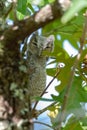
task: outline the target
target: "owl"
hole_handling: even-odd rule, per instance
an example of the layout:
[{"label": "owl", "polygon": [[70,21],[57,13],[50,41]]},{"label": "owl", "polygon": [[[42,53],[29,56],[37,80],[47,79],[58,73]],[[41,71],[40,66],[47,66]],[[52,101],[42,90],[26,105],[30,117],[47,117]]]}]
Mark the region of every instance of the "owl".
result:
[{"label": "owl", "polygon": [[29,84],[28,82],[29,90],[29,96],[33,98],[36,97],[40,96],[44,89],[46,85],[46,66],[47,58],[47,54],[52,52],[54,47],[54,37],[53,35],[47,36],[49,37],[39,36],[35,33],[34,33],[31,38],[29,43],[28,44],[28,48],[27,53],[28,61],[29,77]]}]

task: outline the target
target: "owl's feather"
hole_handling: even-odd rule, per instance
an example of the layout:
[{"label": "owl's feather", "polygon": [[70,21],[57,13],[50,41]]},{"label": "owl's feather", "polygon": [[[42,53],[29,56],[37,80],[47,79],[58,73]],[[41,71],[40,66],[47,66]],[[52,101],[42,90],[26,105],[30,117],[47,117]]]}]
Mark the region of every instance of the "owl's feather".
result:
[{"label": "owl's feather", "polygon": [[54,44],[54,37],[55,36],[51,35],[48,37],[39,36],[35,34],[32,35],[34,36],[32,36],[28,45],[28,49],[27,53],[28,59],[29,75],[29,95],[32,97],[40,96],[40,95],[43,91],[46,85],[46,55],[43,55],[43,52],[52,52]]}]

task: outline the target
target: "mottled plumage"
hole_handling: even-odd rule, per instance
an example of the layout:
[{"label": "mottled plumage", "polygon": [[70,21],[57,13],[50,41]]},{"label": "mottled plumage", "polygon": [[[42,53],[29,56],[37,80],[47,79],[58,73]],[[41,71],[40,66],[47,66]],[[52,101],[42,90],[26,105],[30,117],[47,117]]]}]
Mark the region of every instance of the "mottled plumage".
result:
[{"label": "mottled plumage", "polygon": [[[45,69],[46,65],[46,55],[47,53],[52,51],[53,50],[54,36],[52,35],[48,36],[50,37],[37,36],[36,34],[32,34],[34,35],[32,36],[28,45],[28,52],[27,50],[28,54],[27,52],[28,56],[28,60],[29,74],[29,95],[32,97],[40,96],[40,95],[43,91],[46,85],[46,67]],[[43,53],[46,52],[45,54]]]}]

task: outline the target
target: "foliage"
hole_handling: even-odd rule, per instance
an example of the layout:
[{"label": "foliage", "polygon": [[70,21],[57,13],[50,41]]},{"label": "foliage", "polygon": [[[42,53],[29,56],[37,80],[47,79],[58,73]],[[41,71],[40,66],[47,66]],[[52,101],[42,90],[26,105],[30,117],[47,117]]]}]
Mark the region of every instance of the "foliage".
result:
[{"label": "foliage", "polygon": [[[54,77],[58,68],[60,72],[58,74],[55,78],[61,83],[57,86],[53,85],[55,89],[58,94],[58,96],[54,95],[50,96],[52,97],[52,101],[57,103],[53,106],[51,106],[47,108],[50,112],[49,116],[51,120],[52,124],[52,128],[54,129],[59,128],[56,126],[60,125],[60,119],[62,111],[62,107],[65,102],[64,98],[66,97],[64,96],[68,96],[65,110],[64,114],[63,123],[61,130],[85,130],[87,127],[87,116],[86,114],[87,108],[85,107],[87,103],[87,42],[87,38],[84,39],[84,46],[82,51],[81,56],[76,66],[73,78],[73,80],[70,87],[69,94],[67,94],[67,87],[71,79],[71,76],[72,70],[76,60],[76,55],[73,54],[71,49],[68,47],[66,51],[64,47],[68,42],[78,53],[79,51],[80,45],[83,32],[83,26],[85,23],[85,19],[84,14],[86,10],[87,5],[87,1],[85,0],[76,0],[78,1],[72,0],[72,6],[66,11],[62,17],[62,18],[55,20],[44,27],[40,29],[40,34],[46,36],[53,34],[55,37],[54,50],[52,54],[50,55],[54,60],[50,63],[48,64],[54,64],[54,68],[47,68],[47,74],[50,76]],[[1,0],[0,3],[2,5],[4,4],[5,8],[0,9],[0,25],[1,23],[0,33],[0,35],[3,29],[4,28],[8,29],[9,25],[5,22],[8,20],[10,25],[11,19],[13,23],[17,20],[22,20],[27,18],[25,17],[29,17],[32,15],[38,10],[39,10],[43,7],[48,4],[52,4],[55,0],[38,0],[40,1],[34,0],[18,0],[17,3],[15,1],[13,7],[13,3],[6,0]],[[20,53],[23,59],[23,64],[19,66],[19,70],[21,71],[20,75],[24,75],[25,76],[27,72],[25,61],[26,45],[20,42],[20,46],[24,45]],[[17,88],[18,87],[16,83],[12,81],[11,85],[10,90],[14,92],[13,96],[20,97],[21,101],[24,98],[22,94],[22,90]],[[1,44],[0,47],[0,54],[2,50]],[[39,100],[43,100],[43,98],[36,98]],[[45,99],[45,101],[50,101],[51,99]],[[65,66],[61,67],[60,68],[61,63]],[[71,55],[67,52],[70,51]],[[56,114],[55,115],[55,110],[57,110]],[[23,80],[21,79],[20,83]],[[67,43],[64,42],[67,41]],[[25,89],[27,89],[26,86]],[[26,83],[26,78],[25,81]]]}]

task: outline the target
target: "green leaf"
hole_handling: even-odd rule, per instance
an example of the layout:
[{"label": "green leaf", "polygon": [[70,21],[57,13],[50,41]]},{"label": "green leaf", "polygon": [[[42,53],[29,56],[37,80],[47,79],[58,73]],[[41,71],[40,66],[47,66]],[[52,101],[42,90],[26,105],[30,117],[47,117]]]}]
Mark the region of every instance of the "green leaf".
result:
[{"label": "green leaf", "polygon": [[[85,123],[86,119],[85,121],[82,119],[86,118],[86,110],[84,109],[83,108],[81,104],[81,103],[85,102],[83,103],[87,102],[87,92],[85,92],[83,87],[82,86],[82,80],[80,76],[76,77],[74,77],[73,83],[70,89],[68,97],[65,111],[65,115],[63,116],[65,116],[64,121],[68,119],[66,118],[71,114],[73,114],[74,118],[74,120],[69,119],[69,121],[65,128],[63,129],[66,130],[70,130],[72,127],[72,130],[76,130],[79,129],[77,130],[81,129],[82,130],[82,128],[79,123],[79,121],[77,124],[77,120],[80,120],[80,122]],[[52,96],[54,100],[58,102],[62,105],[64,104],[64,96],[66,93],[66,88],[64,88],[63,91],[62,90],[59,94],[59,96]],[[55,125],[58,124],[60,115],[61,113],[61,111],[60,111],[57,117],[55,118],[57,119],[52,120]]]},{"label": "green leaf", "polygon": [[51,3],[55,1],[56,0],[48,0],[50,4]]},{"label": "green leaf", "polygon": [[[59,75],[58,76],[58,80],[62,82],[61,83],[60,85],[56,87],[56,90],[59,92],[65,88],[69,80],[71,69],[71,68],[73,65],[75,58],[70,58],[72,57],[68,58],[65,58],[63,61],[65,65],[64,69],[63,67]],[[63,59],[63,58],[62,57],[62,59]]]},{"label": "green leaf", "polygon": [[50,76],[54,76],[56,72],[55,69],[51,68],[52,69],[46,69],[48,75]]},{"label": "green leaf", "polygon": [[68,107],[72,107],[72,109],[75,105],[75,107],[79,105],[77,104],[80,104],[82,102],[87,102],[87,90],[86,92],[82,86],[82,79],[79,75],[78,77],[75,77],[70,91],[69,97],[69,101],[68,104],[69,102]]},{"label": "green leaf", "polygon": [[87,7],[87,0],[73,0],[70,7],[66,12],[61,19],[62,23],[66,24],[64,23],[66,23],[74,17],[76,13],[77,13],[83,9],[83,8]]},{"label": "green leaf", "polygon": [[[75,114],[76,116],[77,114],[77,117],[81,115],[79,114],[84,114],[84,110],[81,108],[81,104],[79,103],[84,102],[86,103],[87,101],[87,90],[86,92],[82,86],[82,80],[80,76],[77,77],[75,77],[71,88],[69,92],[68,101],[67,106],[67,110],[68,112],[66,113],[70,113],[70,112]],[[53,96],[54,100],[59,101],[62,103],[63,103],[64,96],[66,92],[66,86],[63,90],[63,91],[60,92],[59,96]]]},{"label": "green leaf", "polygon": [[17,17],[20,21],[21,20],[26,16],[21,13],[22,12],[17,11]]},{"label": "green leaf", "polygon": [[44,0],[28,0],[29,3],[33,5],[42,6],[44,5]]},{"label": "green leaf", "polygon": [[29,9],[33,12],[31,13],[35,13],[35,11],[30,3],[27,3],[27,7],[29,7]]},{"label": "green leaf", "polygon": [[[76,17],[70,22],[65,25],[61,25],[61,22],[59,20],[55,20],[55,21],[47,25],[43,28],[43,35],[53,34],[54,35],[56,40],[55,39],[55,43],[59,44],[62,48],[64,46],[62,46],[64,41],[66,40],[70,42],[71,45],[72,43],[72,46],[76,48],[77,49],[78,49],[78,45],[77,43],[79,40],[81,36],[82,32],[83,25],[84,19],[83,13],[84,13],[83,11],[79,13],[78,16],[79,17]],[[58,39],[58,36],[60,36],[60,39]]]},{"label": "green leaf", "polygon": [[24,15],[26,14],[27,2],[27,0],[18,0],[17,3],[17,10]]},{"label": "green leaf", "polygon": [[[74,122],[76,121],[73,122],[75,123],[67,124],[65,128],[61,130],[83,130],[83,129],[79,122],[78,121]],[[74,120],[75,120],[75,119],[74,118]]]},{"label": "green leaf", "polygon": [[82,123],[82,126],[87,128],[87,116],[83,118],[81,118],[83,119],[79,121]]}]

